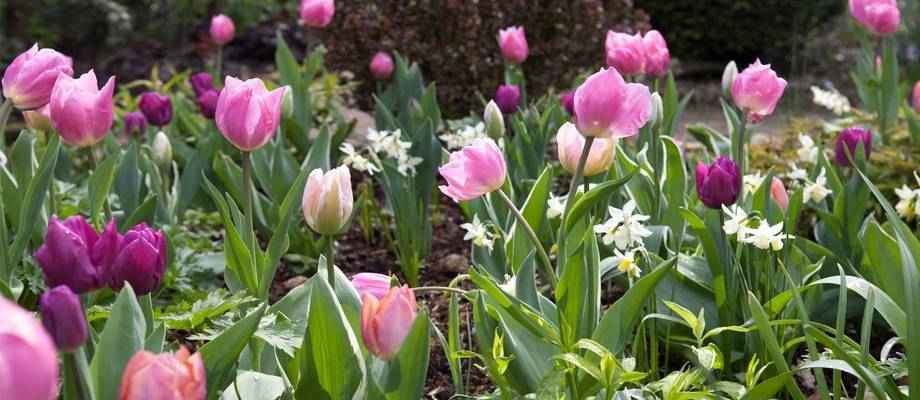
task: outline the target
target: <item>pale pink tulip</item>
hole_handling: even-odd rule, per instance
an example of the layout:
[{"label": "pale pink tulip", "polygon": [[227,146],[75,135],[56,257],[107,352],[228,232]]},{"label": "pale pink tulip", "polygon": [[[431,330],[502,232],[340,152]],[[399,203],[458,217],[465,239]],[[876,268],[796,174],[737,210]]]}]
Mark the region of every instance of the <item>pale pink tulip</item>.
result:
[{"label": "pale pink tulip", "polygon": [[316,28],[324,28],[330,24],[335,14],[335,7],[334,0],[301,0],[299,9],[300,17],[300,23],[305,26]]},{"label": "pale pink tulip", "polygon": [[33,400],[52,400],[57,398],[59,374],[57,354],[54,342],[39,320],[30,313],[16,304],[0,296],[0,399]]},{"label": "pale pink tulip", "polygon": [[765,65],[758,59],[735,77],[731,90],[736,105],[747,114],[749,121],[757,123],[774,112],[776,106],[782,96],[787,84],[786,80],[780,77],[771,68],[769,64]]},{"label": "pale pink tulip", "polygon": [[641,75],[645,73],[645,66],[646,62],[645,47],[642,36],[639,34],[631,35],[624,33],[608,31],[605,43],[606,57],[607,65],[616,68],[618,72],[624,75]]},{"label": "pale pink tulip", "polygon": [[303,214],[310,228],[323,235],[333,235],[339,232],[349,219],[353,208],[353,196],[349,169],[344,166],[340,166],[325,173],[320,169],[313,170],[308,177],[303,197]]},{"label": "pale pink tulip", "polygon": [[2,79],[3,96],[12,102],[15,107],[24,110],[36,109],[49,103],[51,94],[56,81],[61,74],[73,76],[72,59],[50,48],[40,49],[36,43],[28,50],[17,56],[7,68]]},{"label": "pale pink tulip", "polygon": [[502,55],[506,61],[512,64],[521,64],[528,58],[529,50],[524,28],[519,26],[514,26],[500,30],[498,39]]},{"label": "pale pink tulip", "polygon": [[365,295],[370,295],[380,300],[387,294],[391,286],[391,279],[389,276],[377,273],[368,273],[358,273],[352,277],[351,283],[358,293],[359,297],[363,299]]},{"label": "pale pink tulip", "polygon": [[372,354],[384,360],[390,360],[398,353],[417,316],[417,306],[414,294],[407,286],[391,288],[384,297],[380,300],[370,294],[364,294],[361,315],[361,332],[365,345]]},{"label": "pale pink tulip", "polygon": [[50,117],[50,109],[47,104],[40,108],[33,110],[23,112],[23,117],[28,127],[34,130],[46,132],[52,130],[52,125]]},{"label": "pale pink tulip", "polygon": [[50,116],[53,125],[64,142],[79,147],[90,146],[102,140],[109,131],[113,122],[113,95],[115,83],[115,77],[110,77],[104,86],[99,90],[96,76],[93,69],[75,79],[65,73],[60,74],[52,92],[50,102]]},{"label": "pale pink tulip", "polygon": [[[575,125],[567,121],[558,131],[556,136],[558,157],[560,162],[564,169],[570,173],[574,174],[576,170],[586,139],[578,131]],[[583,170],[583,175],[587,177],[596,175],[607,171],[614,160],[615,139],[597,138],[593,142]]]},{"label": "pale pink tulip", "polygon": [[780,207],[784,211],[787,209],[789,200],[788,193],[781,179],[774,177],[771,182],[770,193],[771,197]]},{"label": "pale pink tulip", "polygon": [[169,353],[155,354],[145,351],[138,352],[130,359],[124,370],[120,389],[119,400],[205,400],[207,392],[205,366],[200,353],[191,354],[185,347],[181,347],[175,354]]},{"label": "pale pink tulip", "polygon": [[595,137],[612,138],[628,137],[636,135],[643,126],[647,123],[651,116],[652,103],[650,91],[646,86],[636,83],[626,83],[618,71],[614,68],[606,68],[592,75],[576,90],[574,102],[576,126],[582,135]]},{"label": "pale pink tulip", "polygon": [[670,54],[664,37],[656,30],[651,30],[644,35],[643,39],[643,43],[645,51],[645,73],[652,76],[659,77],[665,76],[668,72],[670,64]]},{"label": "pale pink tulip", "polygon": [[212,40],[219,45],[223,46],[233,40],[235,33],[235,26],[233,20],[224,14],[219,14],[212,18],[209,32]]},{"label": "pale pink tulip", "polygon": [[448,185],[439,186],[440,191],[457,202],[471,200],[499,189],[503,185],[506,178],[506,164],[501,151],[494,141],[490,139],[477,139],[471,144],[458,151],[451,153],[448,163],[439,168],[439,173],[447,181]]},{"label": "pale pink tulip", "polygon": [[273,137],[279,126],[282,110],[282,103],[287,87],[282,87],[269,92],[260,79],[251,79],[244,81],[228,76],[225,82],[225,86],[219,95],[215,116],[217,126],[225,138],[242,151],[253,151],[262,147]]},{"label": "pale pink tulip", "polygon": [[877,36],[887,36],[895,33],[899,26],[901,17],[896,0],[849,0],[849,7],[851,15],[865,28]]}]

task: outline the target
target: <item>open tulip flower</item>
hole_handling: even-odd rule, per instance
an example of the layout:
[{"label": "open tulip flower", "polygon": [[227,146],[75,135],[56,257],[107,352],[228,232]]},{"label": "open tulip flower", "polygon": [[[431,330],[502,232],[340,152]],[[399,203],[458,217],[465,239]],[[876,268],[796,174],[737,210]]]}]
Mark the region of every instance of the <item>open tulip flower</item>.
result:
[{"label": "open tulip flower", "polygon": [[587,136],[606,138],[617,138],[634,136],[650,120],[652,108],[651,94],[647,86],[635,83],[626,83],[618,71],[614,68],[606,68],[592,75],[576,90],[574,99],[575,119],[578,130],[582,135]]},{"label": "open tulip flower", "polygon": [[69,77],[73,75],[73,64],[71,58],[49,48],[40,49],[36,43],[30,49],[16,57],[6,69],[2,79],[2,85],[3,97],[11,101],[15,107],[24,110],[36,109],[45,105],[50,101],[51,94],[59,75],[65,75]]},{"label": "open tulip flower", "polygon": [[512,64],[521,64],[528,58],[529,50],[524,28],[519,26],[515,26],[500,30],[498,39],[502,55],[506,61]]},{"label": "open tulip flower", "polygon": [[269,92],[260,78],[243,81],[228,75],[225,82],[225,87],[220,93],[217,103],[215,115],[218,128],[227,140],[242,151],[250,152],[262,147],[273,137],[280,123],[283,101],[287,87],[282,87]]},{"label": "open tulip flower", "polygon": [[50,101],[50,116],[54,127],[65,143],[79,147],[91,146],[102,140],[109,131],[113,123],[113,96],[115,81],[115,77],[110,77],[104,86],[100,89],[97,84],[95,72],[91,70],[75,79],[65,73],[60,73],[57,81],[52,91]]},{"label": "open tulip flower", "polygon": [[901,15],[896,0],[849,0],[849,9],[851,14],[857,21],[861,25],[875,35],[880,36],[888,36],[894,34],[897,30],[900,24]]},{"label": "open tulip flower", "polygon": [[169,353],[155,354],[145,351],[138,352],[130,359],[125,367],[118,399],[123,400],[144,400],[148,399],[167,400],[204,400],[207,396],[207,392],[205,368],[201,353],[192,354],[183,346],[174,354]]},{"label": "open tulip flower", "polygon": [[631,35],[624,33],[608,31],[605,43],[607,66],[615,68],[620,73],[624,75],[641,75],[645,73],[646,59],[646,47],[641,34]]},{"label": "open tulip flower", "polygon": [[384,360],[391,360],[398,352],[408,334],[417,315],[417,306],[415,296],[407,286],[389,288],[385,296],[379,300],[373,295],[369,293],[364,295],[361,311],[361,332],[366,346],[371,353]]},{"label": "open tulip flower", "polygon": [[787,85],[786,80],[779,77],[769,64],[765,65],[758,59],[735,77],[731,88],[731,92],[737,106],[746,113],[751,123],[758,123],[773,113],[777,104],[782,96]]},{"label": "open tulip flower", "polygon": [[470,145],[450,154],[448,163],[438,169],[440,174],[449,184],[438,187],[443,193],[457,202],[472,200],[486,194],[497,190],[504,184],[506,177],[506,164],[501,151],[493,140],[487,139],[477,139]]},{"label": "open tulip flower", "polygon": [[0,399],[33,400],[52,400],[58,397],[59,372],[57,354],[54,342],[41,323],[31,313],[0,295]]}]

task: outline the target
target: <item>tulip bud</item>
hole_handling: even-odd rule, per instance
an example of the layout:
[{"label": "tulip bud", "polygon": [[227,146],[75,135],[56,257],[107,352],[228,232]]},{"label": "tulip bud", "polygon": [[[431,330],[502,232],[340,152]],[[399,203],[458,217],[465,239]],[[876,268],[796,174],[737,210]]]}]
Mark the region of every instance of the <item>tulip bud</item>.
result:
[{"label": "tulip bud", "polygon": [[642,39],[645,52],[646,63],[645,68],[646,74],[657,77],[662,77],[667,75],[670,64],[670,54],[664,37],[656,30],[649,30]]},{"label": "tulip bud", "polygon": [[738,108],[746,112],[749,120],[753,123],[759,123],[765,117],[772,114],[787,85],[787,81],[779,77],[771,68],[769,64],[765,65],[757,60],[734,78],[731,90],[732,95]]},{"label": "tulip bud", "polygon": [[505,128],[504,117],[501,110],[494,100],[491,100],[486,106],[484,114],[484,120],[488,136],[496,140],[504,136],[505,132]]},{"label": "tulip bud", "polygon": [[664,108],[662,99],[659,93],[656,92],[651,95],[651,116],[649,122],[649,126],[654,126],[663,119]]},{"label": "tulip bud", "polygon": [[208,91],[215,90],[212,77],[209,73],[205,72],[200,72],[195,74],[190,77],[189,82],[195,94],[196,98],[200,96],[204,93]]},{"label": "tulip bud", "polygon": [[16,108],[23,110],[29,110],[38,108],[48,104],[56,81],[61,74],[71,77],[73,76],[72,59],[50,48],[40,49],[36,43],[27,51],[17,56],[7,68],[2,79],[2,87],[3,97],[11,101]]},{"label": "tulip bud", "polygon": [[172,148],[168,137],[163,131],[159,131],[155,136],[152,145],[152,151],[153,159],[159,166],[168,166],[172,161]]},{"label": "tulip bud", "polygon": [[81,294],[97,289],[101,286],[101,273],[100,262],[106,254],[114,250],[107,242],[100,241],[97,231],[81,216],[73,216],[62,222],[56,216],[52,216],[47,228],[44,244],[32,255],[44,273],[46,285],[50,287],[65,285],[76,293]]},{"label": "tulip bud", "polygon": [[40,305],[43,325],[53,338],[59,350],[67,352],[72,352],[84,344],[88,337],[88,325],[79,298],[68,286],[58,286],[44,293],[40,298]]},{"label": "tulip bud", "polygon": [[111,254],[111,265],[103,271],[105,282],[114,290],[120,290],[126,282],[130,283],[135,292],[139,296],[151,293],[158,288],[167,267],[167,238],[162,231],[152,229],[142,223],[134,227],[123,236],[114,230],[105,232],[103,236],[111,235],[114,242],[118,243],[117,251]]},{"label": "tulip bud", "polygon": [[91,70],[76,79],[63,73],[59,76],[52,91],[49,107],[52,124],[65,143],[79,147],[84,147],[92,145],[103,139],[110,129],[113,122],[113,96],[115,81],[115,77],[111,77],[101,89],[97,89],[97,81],[95,72]]},{"label": "tulip bud", "polygon": [[179,350],[174,354],[169,353],[155,354],[145,351],[136,352],[128,362],[123,373],[118,400],[138,400],[147,399],[170,400],[204,400],[207,394],[206,373],[201,353],[191,354],[184,346],[180,346]]},{"label": "tulip bud", "polygon": [[913,87],[912,95],[912,99],[911,103],[914,111],[920,115],[920,80]]},{"label": "tulip bud", "polygon": [[742,181],[738,167],[735,162],[726,157],[722,156],[717,159],[709,166],[699,162],[696,169],[696,183],[698,195],[703,204],[712,209],[720,209],[724,205],[730,205],[735,203],[739,195],[742,185]]},{"label": "tulip bud", "polygon": [[511,114],[517,111],[520,104],[521,93],[519,87],[515,85],[500,85],[496,92],[494,100],[502,112],[506,114]]},{"label": "tulip bud", "polygon": [[27,126],[33,130],[47,132],[53,128],[50,117],[50,113],[48,105],[45,105],[38,109],[29,111],[23,111],[23,117]]},{"label": "tulip bud", "polygon": [[209,32],[212,40],[216,43],[221,46],[225,45],[234,39],[235,31],[235,26],[233,20],[222,13],[212,18]]},{"label": "tulip bud", "polygon": [[292,90],[288,87],[284,94],[282,106],[282,114],[284,118],[290,118],[293,116],[294,108],[294,100]]},{"label": "tulip bud", "polygon": [[147,127],[147,121],[145,116],[140,112],[129,112],[123,116],[124,133],[127,135],[133,135],[142,136],[145,134]]},{"label": "tulip bud", "polygon": [[379,300],[383,299],[391,287],[392,279],[386,275],[375,273],[358,273],[352,277],[351,283],[358,293],[359,297],[363,299],[365,295],[369,295]]},{"label": "tulip bud", "polygon": [[899,26],[901,17],[896,0],[849,0],[849,9],[851,14],[857,21],[861,25],[872,33],[877,36],[888,36],[894,34],[897,30]]},{"label": "tulip bud", "polygon": [[196,98],[202,116],[208,119],[214,119],[220,94],[218,91],[212,89],[204,92]]},{"label": "tulip bud", "polygon": [[651,115],[651,94],[646,86],[635,83],[626,83],[620,74],[615,68],[606,68],[592,75],[576,90],[574,99],[575,121],[579,131],[584,136],[612,138],[628,137],[636,135],[639,131],[648,121]]},{"label": "tulip bud", "polygon": [[574,102],[575,90],[570,90],[565,92],[559,95],[559,100],[562,106],[565,110],[570,116],[574,116],[575,111],[574,106]]},{"label": "tulip bud", "polygon": [[269,92],[260,79],[252,79],[244,81],[228,76],[226,80],[224,89],[220,92],[215,114],[217,126],[225,138],[242,151],[253,151],[265,145],[272,137],[279,127],[283,100],[285,93],[289,88],[285,86]]},{"label": "tulip bud", "polygon": [[22,308],[17,304],[0,295],[0,399],[19,400],[48,400],[58,398],[58,381],[59,373],[57,352],[52,338],[32,313]]},{"label": "tulip bud", "polygon": [[381,359],[388,361],[397,355],[417,316],[417,304],[413,291],[406,286],[390,288],[386,295],[380,300],[369,294],[364,294],[361,315],[361,331],[364,342],[370,353]]},{"label": "tulip bud", "polygon": [[723,72],[722,77],[721,84],[722,90],[722,94],[726,99],[730,99],[732,97],[731,92],[732,85],[735,79],[738,74],[738,70],[737,65],[734,61],[730,61],[726,66]]},{"label": "tulip bud", "polygon": [[835,145],[835,163],[842,167],[847,167],[851,166],[851,159],[856,161],[858,153],[858,146],[862,146],[865,159],[868,160],[872,149],[872,132],[866,128],[858,127],[852,127],[842,131],[837,137]]},{"label": "tulip bud", "polygon": [[771,197],[784,212],[787,209],[789,200],[788,194],[786,189],[782,181],[778,177],[773,177],[770,190],[771,192]]},{"label": "tulip bud", "polygon": [[370,70],[375,79],[383,81],[389,80],[391,77],[395,68],[393,60],[391,56],[385,52],[380,51],[375,54],[370,64]]},{"label": "tulip bud", "polygon": [[499,189],[505,183],[507,167],[501,151],[494,141],[489,139],[476,139],[472,144],[450,154],[448,163],[439,168],[439,172],[449,185],[439,186],[439,190],[456,202],[471,200]]},{"label": "tulip bud", "polygon": [[605,43],[606,56],[607,66],[615,68],[620,73],[624,75],[641,75],[645,73],[645,47],[642,36],[639,34],[632,35],[612,31],[608,31]]},{"label": "tulip bud", "polygon": [[301,0],[299,9],[301,25],[316,28],[324,28],[331,23],[335,13],[335,7],[334,0]]},{"label": "tulip bud", "polygon": [[507,62],[513,64],[520,64],[524,62],[528,56],[529,50],[524,28],[519,26],[515,26],[500,30],[498,39],[502,55]]},{"label": "tulip bud", "polygon": [[303,203],[303,209],[304,217],[311,229],[322,235],[333,235],[338,233],[347,222],[351,214],[353,206],[353,199],[350,172],[346,166],[340,166],[325,173],[319,168],[310,173],[304,192]]},{"label": "tulip bud", "polygon": [[[586,140],[578,131],[575,125],[569,122],[567,122],[561,126],[556,135],[558,156],[560,163],[567,172],[575,174]],[[614,159],[615,139],[596,138],[593,142],[583,170],[583,175],[587,177],[596,175],[607,171]]]},{"label": "tulip bud", "polygon": [[171,97],[153,92],[146,92],[141,97],[138,105],[141,111],[149,122],[153,125],[158,126],[165,126],[172,120],[172,108]]}]

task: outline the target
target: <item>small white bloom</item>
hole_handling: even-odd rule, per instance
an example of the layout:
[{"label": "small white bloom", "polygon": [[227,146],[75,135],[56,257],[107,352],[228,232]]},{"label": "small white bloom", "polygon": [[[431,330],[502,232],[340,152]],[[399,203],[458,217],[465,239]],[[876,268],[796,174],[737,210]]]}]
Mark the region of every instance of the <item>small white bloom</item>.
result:
[{"label": "small white bloom", "polygon": [[723,223],[723,229],[727,235],[738,235],[739,240],[743,239],[744,224],[748,218],[747,214],[741,207],[736,204],[731,209],[724,205],[722,207],[723,211],[729,218]]},{"label": "small white bloom", "polygon": [[505,273],[504,278],[504,282],[498,285],[502,290],[511,295],[516,297],[516,283],[514,277]]},{"label": "small white bloom", "polygon": [[368,128],[366,138],[370,146],[370,148],[373,152],[378,153],[382,152],[384,147],[387,145],[390,139],[391,135],[389,131],[379,131],[373,128]]},{"label": "small white bloom", "polygon": [[614,251],[614,261],[619,271],[626,274],[633,279],[639,278],[642,272],[636,261],[636,253],[640,251],[640,249],[635,249],[623,253],[616,249]]},{"label": "small white bloom", "polygon": [[808,174],[806,170],[798,167],[795,163],[790,163],[790,171],[786,175],[787,178],[794,181],[808,181]]},{"label": "small white bloom", "polygon": [[472,240],[473,244],[480,247],[484,247],[491,251],[492,251],[494,243],[494,236],[480,220],[479,220],[477,215],[474,215],[473,221],[469,223],[463,223],[460,227],[468,232],[464,235],[464,240]]},{"label": "small white bloom", "polygon": [[1,150],[0,152],[0,167],[2,167],[6,166],[7,162],[7,158],[5,154]]},{"label": "small white bloom", "polygon": [[814,140],[810,137],[801,133],[798,138],[801,146],[797,151],[799,161],[806,163],[813,164],[817,163],[818,155],[819,150],[815,144]]},{"label": "small white bloom", "polygon": [[547,218],[552,219],[559,218],[564,212],[567,196],[556,196],[550,193],[550,197],[548,201]]},{"label": "small white bloom", "polygon": [[895,189],[895,193],[899,198],[899,202],[895,205],[896,210],[901,217],[907,220],[911,220],[916,216],[917,208],[917,201],[920,200],[920,191],[911,189],[907,185],[903,185],[901,188]]},{"label": "small white bloom", "polygon": [[411,173],[413,176],[416,172],[416,167],[422,163],[424,159],[419,157],[409,156],[408,154],[404,154],[403,156],[397,159],[397,169],[399,173],[405,176]]},{"label": "small white bloom", "polygon": [[741,229],[744,231],[744,237],[738,240],[745,243],[751,244],[760,249],[778,251],[783,249],[783,240],[790,237],[782,233],[783,229],[783,221],[777,224],[772,226],[765,220],[760,220],[758,226],[755,228],[745,226]]},{"label": "small white bloom", "polygon": [[813,94],[813,102],[817,105],[824,107],[833,112],[838,116],[851,111],[851,106],[848,98],[835,89],[824,90],[816,86],[811,86],[811,90]]},{"label": "small white bloom", "polygon": [[755,193],[759,189],[763,182],[764,176],[759,172],[756,171],[752,174],[748,174],[743,177],[743,186],[745,193],[750,194]]},{"label": "small white bloom", "polygon": [[346,142],[341,145],[340,150],[344,156],[342,160],[343,165],[347,165],[356,170],[366,172],[370,175],[372,175],[380,169],[365,157],[359,154],[352,144]]},{"label": "small white bloom", "polygon": [[487,138],[486,128],[484,123],[480,122],[474,125],[466,125],[452,132],[446,133],[440,136],[445,142],[446,147],[450,150],[459,149],[472,144],[476,139]]},{"label": "small white bloom", "polygon": [[650,216],[639,214],[633,214],[636,208],[636,204],[634,200],[630,200],[620,209],[611,206],[607,209],[611,218],[601,224],[594,226],[594,233],[603,234],[602,240],[605,245],[609,245],[614,242],[618,249],[625,250],[633,244],[641,246],[643,242],[643,238],[650,236],[652,233],[642,225],[642,222],[648,220]]},{"label": "small white bloom", "polygon": [[822,168],[819,174],[816,178],[814,182],[807,183],[804,189],[804,199],[817,203],[823,201],[832,191],[827,188],[826,170]]}]

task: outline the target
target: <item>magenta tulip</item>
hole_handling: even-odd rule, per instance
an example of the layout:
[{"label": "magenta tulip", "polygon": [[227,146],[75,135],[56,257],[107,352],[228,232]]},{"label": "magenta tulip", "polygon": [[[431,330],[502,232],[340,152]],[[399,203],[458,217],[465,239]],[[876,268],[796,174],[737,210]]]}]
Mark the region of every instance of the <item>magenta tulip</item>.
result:
[{"label": "magenta tulip", "polygon": [[12,102],[14,106],[22,110],[36,109],[49,103],[51,94],[59,75],[73,76],[72,59],[50,48],[40,49],[36,43],[28,50],[17,56],[7,68],[2,79],[2,91],[5,98]]},{"label": "magenta tulip", "polygon": [[119,235],[116,231],[103,233],[103,237],[107,236],[117,244],[117,251],[107,254],[110,260],[103,272],[103,279],[113,290],[120,290],[126,281],[130,284],[137,295],[149,294],[157,289],[167,268],[167,238],[162,231],[152,229],[143,223],[134,227],[124,235]]},{"label": "magenta tulip", "polygon": [[61,285],[49,290],[42,294],[39,301],[43,325],[53,338],[58,349],[67,352],[72,352],[84,344],[88,337],[88,325],[78,296],[68,287]]},{"label": "magenta tulip", "polygon": [[852,165],[850,159],[857,160],[858,148],[862,146],[864,158],[868,160],[872,150],[872,132],[868,129],[861,127],[852,127],[843,130],[836,139],[835,146],[835,160],[836,164],[842,167],[848,167]]},{"label": "magenta tulip", "polygon": [[125,114],[123,118],[124,132],[127,135],[134,135],[141,136],[145,134],[147,127],[147,122],[146,118],[142,112],[135,111]]},{"label": "magenta tulip", "polygon": [[335,14],[335,5],[334,0],[302,0],[299,7],[300,21],[301,25],[314,28],[324,28],[330,24]]},{"label": "magenta tulip", "polygon": [[515,85],[500,85],[496,91],[494,100],[501,111],[505,114],[512,114],[517,111],[520,105],[521,96],[521,92],[519,87]]},{"label": "magenta tulip", "polygon": [[28,127],[34,130],[47,132],[53,129],[50,117],[50,109],[47,104],[40,108],[33,110],[23,112],[23,117]]},{"label": "magenta tulip", "polygon": [[608,31],[605,43],[606,57],[607,65],[611,67],[616,68],[618,72],[624,75],[642,75],[645,71],[646,56],[645,55],[645,45],[640,34],[631,35],[612,31]]},{"label": "magenta tulip", "polygon": [[196,100],[202,115],[208,119],[214,119],[220,94],[217,90],[208,90],[199,95]]},{"label": "magenta tulip", "polygon": [[857,20],[859,24],[877,36],[887,36],[895,33],[899,27],[901,15],[896,0],[849,0],[849,7],[851,15]]},{"label": "magenta tulip", "polygon": [[417,315],[417,306],[414,294],[407,286],[390,288],[384,297],[379,300],[371,294],[364,294],[361,312],[361,331],[364,342],[370,353],[384,360],[391,360],[399,351],[414,322]]},{"label": "magenta tulip", "polygon": [[524,28],[519,26],[513,26],[499,31],[499,35],[498,40],[503,57],[508,63],[515,64],[521,64],[528,58],[529,50]]},{"label": "magenta tulip", "polygon": [[157,126],[163,126],[168,125],[172,118],[173,112],[171,98],[168,96],[153,92],[145,92],[140,98],[138,106],[150,124]]},{"label": "magenta tulip", "polygon": [[506,164],[501,151],[494,141],[490,139],[476,139],[472,144],[450,154],[448,163],[439,168],[439,172],[449,185],[438,186],[441,191],[456,202],[471,200],[499,189],[504,184],[506,177]]},{"label": "magenta tulip", "polygon": [[209,32],[212,40],[219,45],[223,46],[233,40],[235,33],[235,26],[233,20],[224,14],[219,14],[212,18]]},{"label": "magenta tulip", "polygon": [[636,135],[651,117],[652,101],[649,89],[642,84],[632,83],[627,84],[615,68],[606,68],[592,75],[576,90],[574,102],[576,126],[581,134],[585,136],[612,138],[628,137]]},{"label": "magenta tulip", "polygon": [[369,67],[371,72],[375,79],[383,81],[391,79],[395,66],[392,58],[388,53],[380,51],[376,53],[372,59]]},{"label": "magenta tulip", "polygon": [[656,30],[651,30],[646,33],[643,38],[643,42],[645,53],[645,73],[652,76],[661,77],[667,75],[670,64],[670,54],[664,37]]},{"label": "magenta tulip", "polygon": [[196,98],[200,96],[204,93],[208,91],[215,90],[212,76],[206,72],[200,72],[193,75],[188,79]]},{"label": "magenta tulip", "polygon": [[731,205],[736,202],[741,190],[742,184],[742,180],[739,169],[736,163],[727,157],[722,156],[715,160],[712,164],[708,166],[699,161],[696,168],[696,187],[698,195],[703,204],[712,209],[720,209],[724,205]]},{"label": "magenta tulip", "polygon": [[358,273],[352,277],[351,283],[358,293],[359,297],[363,299],[366,295],[370,295],[381,301],[389,290],[391,286],[391,279],[389,276],[377,273]]},{"label": "magenta tulip", "polygon": [[915,83],[913,88],[911,106],[912,104],[913,109],[916,113],[920,114],[920,81]]},{"label": "magenta tulip", "polygon": [[95,72],[91,70],[75,79],[65,73],[61,73],[52,91],[50,102],[50,114],[53,125],[64,142],[79,147],[84,147],[92,145],[102,140],[111,128],[113,121],[113,95],[115,83],[115,77],[110,77],[104,86],[99,90]]},{"label": "magenta tulip", "polygon": [[251,79],[244,81],[228,76],[225,81],[226,85],[220,93],[215,114],[217,126],[225,138],[242,151],[253,151],[263,146],[272,138],[279,126],[282,110],[282,104],[287,87],[282,87],[269,92],[260,79]]},{"label": "magenta tulip", "polygon": [[35,252],[33,256],[43,271],[48,288],[65,285],[80,295],[101,287],[101,270],[106,259],[105,255],[114,251],[114,247],[110,241],[101,241],[99,235],[91,225],[81,216],[73,216],[62,222],[56,216],[52,216],[47,228],[44,244]]},{"label": "magenta tulip", "polygon": [[736,76],[732,84],[731,92],[737,106],[746,113],[750,122],[758,123],[774,112],[776,106],[782,96],[787,84],[786,80],[780,77],[771,68],[769,64],[765,65],[758,59]]},{"label": "magenta tulip", "polygon": [[57,400],[59,374],[57,352],[52,338],[38,320],[34,318],[33,314],[0,295],[0,399],[19,400]]},{"label": "magenta tulip", "polygon": [[[556,136],[558,157],[560,163],[567,172],[575,174],[586,140],[578,131],[575,125],[567,121],[558,131]],[[614,160],[615,139],[597,138],[593,142],[583,170],[583,175],[587,177],[596,175],[607,171]]]},{"label": "magenta tulip", "polygon": [[574,106],[574,102],[575,90],[564,91],[559,97],[559,100],[562,106],[566,111],[570,115],[574,116],[575,111]]},{"label": "magenta tulip", "polygon": [[183,345],[175,354],[169,353],[155,354],[145,351],[141,351],[133,355],[124,368],[118,400],[204,400],[207,394],[206,371],[201,353],[191,354]]},{"label": "magenta tulip", "polygon": [[320,169],[315,169],[310,173],[305,187],[302,204],[304,218],[312,230],[323,235],[333,235],[339,232],[347,222],[351,214],[354,202],[349,169],[345,166],[340,166],[325,173]]}]

